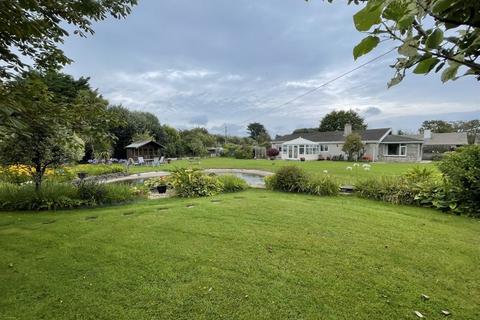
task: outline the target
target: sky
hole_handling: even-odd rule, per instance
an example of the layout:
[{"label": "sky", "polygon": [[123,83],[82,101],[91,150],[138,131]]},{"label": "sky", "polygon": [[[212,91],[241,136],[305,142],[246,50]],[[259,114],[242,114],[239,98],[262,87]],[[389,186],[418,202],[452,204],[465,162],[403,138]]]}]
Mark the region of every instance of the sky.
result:
[{"label": "sky", "polygon": [[400,84],[388,90],[386,84],[393,75],[393,70],[388,66],[394,63],[396,56],[393,52],[359,70],[291,103],[286,102],[370,60],[394,47],[395,43],[384,42],[373,52],[354,62],[352,48],[365,36],[354,28],[352,17],[359,7],[346,5],[342,0],[332,4],[319,0],[307,2],[300,0],[234,0],[140,0],[133,13],[124,20],[109,19],[95,24],[95,35],[88,38],[69,37],[63,47],[67,55],[75,61],[63,71],[78,77],[83,76],[90,77],[92,86],[113,104],[120,104],[132,110],[147,111],[156,115],[162,124],[168,124],[179,129],[203,127],[214,133],[223,133],[226,126],[228,135],[247,135],[246,126],[251,122],[263,122],[271,135],[290,133],[294,128],[317,127],[322,117],[333,110],[356,110],[364,117],[370,128],[389,127],[415,133],[422,121],[431,119],[466,120],[480,117],[480,83],[471,76],[443,84],[437,74],[421,76],[411,74]]}]

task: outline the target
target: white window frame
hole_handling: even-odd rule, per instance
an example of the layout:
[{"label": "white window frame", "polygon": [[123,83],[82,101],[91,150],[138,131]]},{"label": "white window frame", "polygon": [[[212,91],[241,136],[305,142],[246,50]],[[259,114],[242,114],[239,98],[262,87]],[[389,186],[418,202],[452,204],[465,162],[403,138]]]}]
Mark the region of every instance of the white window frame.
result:
[{"label": "white window frame", "polygon": [[[407,153],[407,144],[390,143],[385,145],[385,155],[391,157],[406,157]],[[396,154],[389,154],[389,145],[398,145],[398,153]]]}]

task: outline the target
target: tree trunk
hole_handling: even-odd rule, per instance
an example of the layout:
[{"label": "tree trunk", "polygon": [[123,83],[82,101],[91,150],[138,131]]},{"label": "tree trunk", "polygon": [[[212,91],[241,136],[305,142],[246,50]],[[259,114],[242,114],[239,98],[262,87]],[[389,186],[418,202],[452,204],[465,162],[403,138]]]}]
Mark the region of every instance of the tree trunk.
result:
[{"label": "tree trunk", "polygon": [[40,190],[42,183],[44,170],[42,170],[41,166],[36,166],[35,171],[34,177],[35,187],[36,192],[38,192]]}]

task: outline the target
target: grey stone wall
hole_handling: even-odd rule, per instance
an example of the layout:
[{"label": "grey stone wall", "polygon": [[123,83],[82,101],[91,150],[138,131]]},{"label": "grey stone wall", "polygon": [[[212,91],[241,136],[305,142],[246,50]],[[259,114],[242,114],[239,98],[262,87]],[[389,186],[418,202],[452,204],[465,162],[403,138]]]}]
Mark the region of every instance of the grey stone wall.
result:
[{"label": "grey stone wall", "polygon": [[[414,144],[406,144],[407,148],[406,152],[406,156],[388,156],[387,153],[387,145],[382,143],[379,147],[379,152],[378,159],[379,161],[392,162],[417,162],[421,160],[421,152],[422,148],[420,144]],[[420,153],[419,155],[419,151],[420,149]]]}]

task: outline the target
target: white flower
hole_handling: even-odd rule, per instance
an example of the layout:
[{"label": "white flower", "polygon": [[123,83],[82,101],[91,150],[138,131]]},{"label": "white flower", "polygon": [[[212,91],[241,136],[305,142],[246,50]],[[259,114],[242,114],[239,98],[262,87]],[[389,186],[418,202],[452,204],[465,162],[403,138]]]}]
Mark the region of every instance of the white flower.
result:
[{"label": "white flower", "polygon": [[328,170],[323,170],[324,175],[325,174],[328,174]]},{"label": "white flower", "polygon": [[349,167],[346,167],[346,170],[352,171],[350,170],[354,169],[350,166],[347,166]]},{"label": "white flower", "polygon": [[370,171],[370,167],[364,167],[365,172],[366,171]]},{"label": "white flower", "polygon": [[354,163],[353,166],[356,167],[361,166],[357,163]]},{"label": "white flower", "polygon": [[368,164],[363,164],[362,167],[365,168],[369,168],[372,166]]}]

